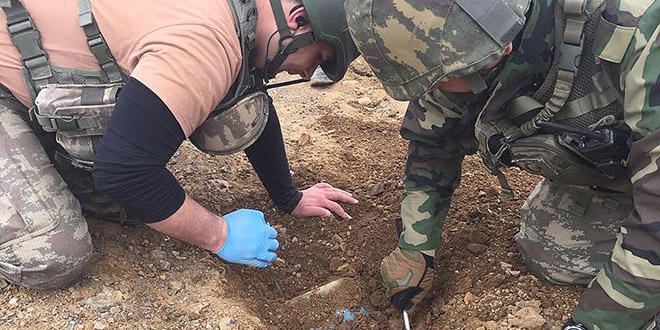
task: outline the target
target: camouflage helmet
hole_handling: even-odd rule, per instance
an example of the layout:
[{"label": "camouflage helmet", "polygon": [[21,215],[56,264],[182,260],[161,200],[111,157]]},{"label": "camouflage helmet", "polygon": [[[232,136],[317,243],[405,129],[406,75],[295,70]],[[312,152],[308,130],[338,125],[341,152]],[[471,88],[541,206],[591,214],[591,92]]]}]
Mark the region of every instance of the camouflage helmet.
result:
[{"label": "camouflage helmet", "polygon": [[326,42],[333,46],[335,52],[335,56],[334,60],[325,62],[321,64],[323,70],[329,78],[335,81],[341,80],[347,71],[349,64],[359,56],[357,48],[353,41],[349,32],[343,5],[344,0],[302,0],[303,5],[308,16],[313,33],[316,39],[320,42]]},{"label": "camouflage helmet", "polygon": [[345,7],[350,32],[361,53],[383,85],[388,94],[397,100],[409,100],[418,99],[433,88],[440,82],[454,78],[475,76],[489,64],[495,61],[523,28],[530,0],[438,0],[434,1],[422,0],[346,0]]}]

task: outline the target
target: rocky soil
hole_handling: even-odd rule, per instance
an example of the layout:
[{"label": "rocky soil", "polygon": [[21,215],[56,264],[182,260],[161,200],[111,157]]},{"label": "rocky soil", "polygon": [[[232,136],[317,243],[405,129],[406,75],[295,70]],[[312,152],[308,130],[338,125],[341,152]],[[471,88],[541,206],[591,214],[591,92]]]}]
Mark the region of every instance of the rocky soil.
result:
[{"label": "rocky soil", "polygon": [[[274,207],[243,154],[220,158],[203,154],[186,142],[172,159],[170,167],[189,194],[211,210],[224,213],[240,208],[261,209],[278,230],[281,246],[278,261],[269,269],[259,270],[225,263],[210,253],[162,235],[144,226],[126,226],[90,219],[89,223],[96,250],[95,262],[86,275],[68,288],[56,291],[39,292],[10,285],[0,279],[0,329],[65,329],[69,330],[140,329],[403,329],[402,314],[389,306],[380,284],[379,263],[396,245],[394,221],[398,213],[407,145],[397,133],[406,105],[388,98],[363,62],[357,60],[343,81],[328,87],[312,88],[304,84],[277,89],[272,92],[279,113],[295,183],[302,188],[324,181],[353,193],[360,203],[345,206],[354,219],[326,218],[297,219],[281,213]],[[517,197],[509,199],[500,194],[498,182],[485,171],[478,157],[470,156],[465,161],[462,184],[455,195],[444,232],[445,244],[438,252],[435,284],[430,297],[410,316],[412,329],[557,329],[570,314],[583,288],[553,286],[534,277],[524,265],[512,239],[518,230],[520,205],[539,179],[516,170],[506,171]]]}]

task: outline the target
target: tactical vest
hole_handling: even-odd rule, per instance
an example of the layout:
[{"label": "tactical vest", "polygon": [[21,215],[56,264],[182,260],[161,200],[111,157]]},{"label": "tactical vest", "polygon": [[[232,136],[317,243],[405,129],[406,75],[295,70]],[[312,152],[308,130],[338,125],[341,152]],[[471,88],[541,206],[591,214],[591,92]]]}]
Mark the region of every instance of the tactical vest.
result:
[{"label": "tactical vest", "polygon": [[[520,95],[509,101],[504,112],[505,117],[487,121],[482,114],[477,121],[475,132],[480,145],[479,150],[485,165],[499,180],[505,193],[511,195],[512,191],[499,167],[517,166],[531,173],[541,175],[557,183],[575,185],[612,187],[628,181],[625,170],[628,154],[630,130],[623,121],[622,92],[618,84],[618,76],[611,68],[621,61],[632,37],[625,43],[606,42],[600,39],[605,29],[618,28],[600,16],[604,8],[603,0],[558,0],[555,4],[555,55],[548,74],[539,88],[530,95]],[[607,45],[596,50],[595,45]],[[603,49],[610,53],[604,55]]]},{"label": "tactical vest", "polygon": [[[56,140],[68,153],[56,153],[58,158],[70,161],[73,166],[91,170],[95,151],[127,75],[116,62],[92,15],[90,0],[78,0],[79,10],[79,25],[84,30],[91,53],[96,57],[101,70],[95,71],[58,67],[48,61],[48,56],[41,46],[40,35],[24,6],[20,0],[0,0],[0,5],[6,14],[9,36],[21,55],[23,66],[22,73],[34,105],[30,111],[30,118],[39,123],[46,132],[56,132]],[[256,38],[257,10],[253,0],[228,0],[234,18],[236,31],[240,41],[242,53],[242,61],[239,73],[226,96],[212,112],[208,119],[189,139],[203,151],[220,154],[238,151],[256,139],[266,124],[268,112],[268,98],[262,91],[263,81],[248,63]],[[232,127],[232,136],[222,136],[227,122],[244,123],[243,127]]]}]

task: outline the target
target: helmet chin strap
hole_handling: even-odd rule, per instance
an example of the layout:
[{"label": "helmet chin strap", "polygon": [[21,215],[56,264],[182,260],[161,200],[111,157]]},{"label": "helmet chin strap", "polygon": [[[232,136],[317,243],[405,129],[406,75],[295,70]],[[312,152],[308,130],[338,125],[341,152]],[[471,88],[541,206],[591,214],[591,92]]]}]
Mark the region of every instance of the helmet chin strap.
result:
[{"label": "helmet chin strap", "polygon": [[463,77],[468,83],[470,87],[473,94],[477,95],[485,91],[489,88],[493,81],[500,72],[503,66],[504,61],[500,61],[495,67],[489,70],[483,70],[474,73],[467,76]]},{"label": "helmet chin strap", "polygon": [[[270,45],[270,38],[267,44],[266,55],[264,66],[265,82],[268,83],[268,80],[274,78],[278,70],[286,58],[291,54],[295,52],[302,47],[317,41],[312,32],[308,32],[298,35],[293,35],[289,29],[285,15],[281,4],[281,0],[270,0],[272,10],[278,29],[275,33],[279,32],[278,52],[274,55],[272,59],[268,59],[268,52]],[[284,41],[288,39],[292,40],[284,47]],[[299,7],[295,6],[292,11],[293,11]]]},{"label": "helmet chin strap", "polygon": [[476,73],[463,77],[463,79],[467,81],[470,87],[473,94],[479,94],[484,91],[488,88],[487,84],[484,78],[478,73]]}]

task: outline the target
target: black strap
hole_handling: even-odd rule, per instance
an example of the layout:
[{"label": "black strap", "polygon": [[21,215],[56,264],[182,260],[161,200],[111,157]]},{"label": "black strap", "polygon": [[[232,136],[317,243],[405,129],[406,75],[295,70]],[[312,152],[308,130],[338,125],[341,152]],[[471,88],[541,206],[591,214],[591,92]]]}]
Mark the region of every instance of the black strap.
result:
[{"label": "black strap", "polygon": [[[267,80],[273,78],[277,72],[277,70],[288,56],[304,46],[316,42],[316,39],[312,31],[300,35],[294,36],[289,29],[287,24],[282,5],[280,0],[270,0],[272,9],[278,29],[279,35],[279,52],[271,59],[266,59],[265,72]],[[283,42],[288,39],[291,39],[290,43],[285,46],[284,47]]]},{"label": "black strap", "polygon": [[250,58],[250,54],[255,45],[256,35],[257,14],[256,5],[253,0],[227,0],[233,15],[235,23],[235,28],[241,44],[242,58],[241,68],[238,76],[232,85],[224,98],[216,107],[208,117],[212,117],[221,113],[235,105],[241,97],[261,88],[263,84],[263,78],[257,75],[256,70],[253,70],[249,62]]}]

